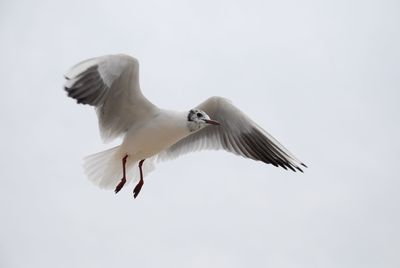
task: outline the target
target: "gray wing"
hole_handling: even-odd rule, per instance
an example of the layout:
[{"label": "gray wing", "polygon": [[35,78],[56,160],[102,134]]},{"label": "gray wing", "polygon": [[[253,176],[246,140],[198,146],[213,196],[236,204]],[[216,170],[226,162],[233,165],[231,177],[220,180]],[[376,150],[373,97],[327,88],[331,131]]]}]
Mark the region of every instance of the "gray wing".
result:
[{"label": "gray wing", "polygon": [[220,97],[212,97],[195,108],[205,111],[213,120],[220,122],[221,126],[208,126],[186,137],[170,147],[159,155],[159,160],[166,160],[177,157],[182,154],[195,151],[207,149],[215,149],[213,150],[223,149],[229,152],[248,158],[281,167],[295,171],[297,170],[302,171],[301,166],[307,167],[296,158],[276,140],[229,101]]},{"label": "gray wing", "polygon": [[67,92],[69,97],[76,99],[78,103],[87,104],[95,107],[98,116],[101,135],[104,140],[112,139],[125,133],[136,122],[150,118],[157,112],[158,108],[145,98],[140,90],[139,79],[139,66],[138,62],[135,58],[125,55],[109,55],[90,59],[79,63],[70,69],[65,76],[66,80],[64,87]]}]

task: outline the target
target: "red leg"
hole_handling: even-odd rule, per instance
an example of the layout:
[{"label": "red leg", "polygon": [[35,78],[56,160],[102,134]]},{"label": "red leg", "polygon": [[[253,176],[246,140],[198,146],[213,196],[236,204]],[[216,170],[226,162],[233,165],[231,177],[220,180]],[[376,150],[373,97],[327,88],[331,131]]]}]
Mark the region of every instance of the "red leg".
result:
[{"label": "red leg", "polygon": [[138,195],[144,183],[143,176],[142,168],[143,162],[146,160],[144,159],[139,162],[140,178],[140,180],[136,186],[135,187],[133,191],[134,195],[134,197],[135,199]]},{"label": "red leg", "polygon": [[117,186],[116,185],[115,192],[116,194],[121,190],[126,182],[126,163],[128,155],[125,155],[125,157],[123,157],[122,162],[123,172],[123,176],[121,180]]}]

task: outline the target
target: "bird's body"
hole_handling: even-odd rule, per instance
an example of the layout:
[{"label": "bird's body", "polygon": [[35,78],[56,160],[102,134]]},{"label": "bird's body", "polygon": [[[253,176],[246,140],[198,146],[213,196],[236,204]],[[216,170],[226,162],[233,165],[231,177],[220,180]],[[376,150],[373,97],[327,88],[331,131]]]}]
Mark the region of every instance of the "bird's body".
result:
[{"label": "bird's body", "polygon": [[191,133],[187,127],[187,112],[180,112],[160,109],[159,113],[154,116],[151,120],[141,122],[134,125],[126,132],[123,142],[120,147],[121,152],[133,157],[133,159],[139,160],[151,157],[166,149]]},{"label": "bird's body", "polygon": [[[120,191],[126,182],[139,177],[141,178],[134,190],[134,197],[138,195],[143,184],[143,177],[153,169],[156,161],[174,158],[185,153],[205,149],[222,149],[241,156],[295,171],[302,171],[300,166],[305,166],[269,134],[249,118],[229,101],[220,97],[211,97],[193,109],[183,112],[161,109],[144,97],[140,89],[139,80],[139,65],[136,59],[126,55],[109,55],[86,60],[74,66],[66,75],[66,80],[65,88],[69,96],[76,99],[78,103],[88,104],[95,107],[98,115],[100,131],[104,141],[120,136],[124,137],[121,145],[87,157],[85,163],[85,171],[89,179],[101,188],[115,188],[115,192]],[[137,164],[140,169],[134,169]]]}]

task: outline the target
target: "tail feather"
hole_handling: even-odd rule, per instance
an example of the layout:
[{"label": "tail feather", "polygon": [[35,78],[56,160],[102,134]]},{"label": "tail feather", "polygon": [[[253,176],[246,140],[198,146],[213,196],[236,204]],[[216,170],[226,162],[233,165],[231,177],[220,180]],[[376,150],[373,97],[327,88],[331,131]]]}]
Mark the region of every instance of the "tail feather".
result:
[{"label": "tail feather", "polygon": [[121,159],[118,152],[119,146],[113,148],[91,155],[87,156],[84,160],[84,167],[85,173],[90,181],[96,185],[101,188],[110,189],[115,186],[122,177],[122,168]]},{"label": "tail feather", "polygon": [[[90,181],[97,186],[104,189],[114,190],[116,186],[122,178],[122,158],[126,155],[120,151],[120,146],[118,146],[89,156],[84,158],[84,167],[85,173]],[[140,177],[138,165],[138,161],[129,156],[126,163],[126,174],[127,184],[132,181],[137,181]],[[144,177],[154,169],[155,157],[146,159],[142,168]]]}]

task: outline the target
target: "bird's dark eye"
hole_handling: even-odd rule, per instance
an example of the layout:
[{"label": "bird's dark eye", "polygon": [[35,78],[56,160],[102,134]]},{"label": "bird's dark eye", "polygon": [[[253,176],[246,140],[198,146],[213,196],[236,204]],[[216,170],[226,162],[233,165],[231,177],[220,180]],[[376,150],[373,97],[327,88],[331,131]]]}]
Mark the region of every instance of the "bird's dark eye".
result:
[{"label": "bird's dark eye", "polygon": [[200,117],[204,116],[200,113],[197,113],[198,118],[199,117]]}]

